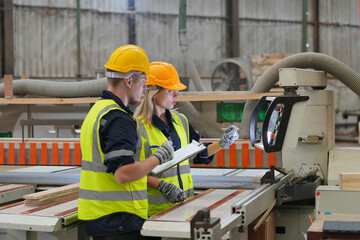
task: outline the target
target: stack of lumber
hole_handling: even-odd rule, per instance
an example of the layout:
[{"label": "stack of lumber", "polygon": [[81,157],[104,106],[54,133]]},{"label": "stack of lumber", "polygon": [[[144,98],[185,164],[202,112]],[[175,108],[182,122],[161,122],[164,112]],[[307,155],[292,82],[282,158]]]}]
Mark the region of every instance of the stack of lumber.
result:
[{"label": "stack of lumber", "polygon": [[72,198],[77,197],[79,192],[79,183],[74,183],[76,184],[72,184],[47,190],[30,194],[22,196],[25,200],[25,205],[28,206],[40,206],[42,205],[60,201]]},{"label": "stack of lumber", "polygon": [[249,55],[250,59],[251,59],[252,69],[252,80],[254,84],[258,79],[266,70],[279,61],[293,54],[289,53],[272,53],[270,54],[265,54]]},{"label": "stack of lumber", "polygon": [[340,173],[340,189],[343,190],[356,190],[356,191],[360,190],[360,173]]}]

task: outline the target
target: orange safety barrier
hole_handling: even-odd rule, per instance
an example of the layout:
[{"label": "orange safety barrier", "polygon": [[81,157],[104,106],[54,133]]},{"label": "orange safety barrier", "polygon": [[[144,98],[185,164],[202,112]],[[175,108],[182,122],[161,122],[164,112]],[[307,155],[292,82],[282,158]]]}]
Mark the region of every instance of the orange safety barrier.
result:
[{"label": "orange safety barrier", "polygon": [[25,165],[26,163],[26,154],[25,143],[20,143],[20,155],[19,153],[20,159],[20,163],[21,165]]},{"label": "orange safety barrier", "polygon": [[[4,140],[0,142],[0,165],[8,164],[31,165],[35,165],[39,164],[44,165],[62,165],[69,166],[73,165],[77,166],[81,166],[81,148],[79,140],[55,141],[51,140],[46,142],[34,139],[34,140],[24,142],[13,140],[15,141]],[[228,148],[223,149],[216,153],[214,160],[212,163],[206,165],[202,164],[193,164],[192,167],[244,167],[242,168],[254,167],[258,168],[269,167],[276,164],[276,158],[280,155],[273,153],[265,153],[262,149],[250,147],[249,142],[241,141],[237,141]]]},{"label": "orange safety barrier", "polygon": [[53,162],[52,160],[53,165],[57,165],[59,164],[58,159],[58,143],[52,143],[52,158]]},{"label": "orange safety barrier", "polygon": [[15,164],[15,144],[13,143],[9,143],[9,164],[13,164],[11,165]]},{"label": "orange safety barrier", "polygon": [[237,166],[236,159],[236,145],[234,142],[233,144],[229,146],[229,160],[230,164],[229,162],[230,167],[235,167]]},{"label": "orange safety barrier", "polygon": [[0,143],[0,164],[4,165],[3,164],[5,163],[4,148],[4,143]]},{"label": "orange safety barrier", "polygon": [[42,165],[46,165],[48,164],[47,155],[47,143],[41,143],[41,163]]},{"label": "orange safety barrier", "polygon": [[242,146],[242,167],[249,167],[249,144],[247,143],[243,143]]},{"label": "orange safety barrier", "polygon": [[220,167],[224,167],[224,151],[222,148],[221,150],[217,152],[217,166]]},{"label": "orange safety barrier", "polygon": [[262,167],[262,150],[258,148],[255,147],[255,167]]},{"label": "orange safety barrier", "polygon": [[64,143],[63,146],[63,161],[64,165],[70,165],[70,158],[69,147],[69,143]]},{"label": "orange safety barrier", "polygon": [[31,165],[35,165],[37,164],[36,153],[36,143],[30,143],[30,155],[31,155],[30,159],[30,163]]},{"label": "orange safety barrier", "polygon": [[74,146],[75,163],[75,165],[81,165],[81,154],[80,143],[75,143]]},{"label": "orange safety barrier", "polygon": [[74,165],[81,166],[81,153],[80,144],[78,140],[66,142],[61,140],[56,142],[51,141],[40,141],[35,139],[32,141],[27,140],[23,142],[20,140],[14,139],[13,141],[4,139],[6,140],[0,139],[0,165],[69,165],[67,166]]},{"label": "orange safety barrier", "polygon": [[275,165],[277,155],[274,153],[265,153],[262,149],[254,147],[250,147],[248,142],[241,141],[237,141],[227,148],[219,151],[214,155],[216,156],[213,163],[205,165],[198,164],[194,164],[191,166],[196,167],[200,166],[203,167],[235,167],[250,168],[248,167],[255,168],[253,167],[260,168],[266,168],[272,166],[270,165]]},{"label": "orange safety barrier", "polygon": [[275,167],[275,153],[274,152],[272,153],[268,153],[268,167],[272,166],[273,164]]}]

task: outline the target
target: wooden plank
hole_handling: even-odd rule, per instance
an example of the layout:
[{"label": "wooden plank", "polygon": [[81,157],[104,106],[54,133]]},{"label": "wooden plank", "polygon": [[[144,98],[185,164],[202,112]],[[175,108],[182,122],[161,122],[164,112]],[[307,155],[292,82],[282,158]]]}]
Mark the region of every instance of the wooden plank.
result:
[{"label": "wooden plank", "polygon": [[275,218],[276,216],[275,211],[272,211],[266,218],[265,220],[257,230],[258,231],[254,231],[253,229],[256,224],[259,220],[261,218],[254,220],[254,222],[249,225],[248,230],[248,239],[251,240],[260,240],[258,239],[265,240],[274,240],[276,239],[276,235],[275,228],[276,228],[275,223]]},{"label": "wooden plank", "polygon": [[207,101],[219,101],[240,100],[255,99],[259,99],[263,96],[277,96],[282,95],[282,92],[278,92],[258,93],[250,93],[244,94],[239,91],[239,93],[235,94],[217,94],[197,95],[192,95],[178,96],[177,100],[178,102],[187,101],[202,101],[200,102]]},{"label": "wooden plank", "polygon": [[[58,205],[75,200],[78,198],[77,196],[75,197],[68,199],[60,201],[58,201],[48,204],[35,208],[27,210],[23,212],[20,213],[23,214],[29,214],[40,211],[44,209]],[[25,200],[25,204],[26,206],[26,202]]]},{"label": "wooden plank", "polygon": [[360,190],[360,173],[341,173],[339,174],[340,178],[340,189],[343,190]]},{"label": "wooden plank", "polygon": [[51,203],[60,201],[76,197],[78,197],[79,189],[79,183],[74,183],[76,184],[65,185],[67,186],[59,187],[40,192],[24,195],[23,197],[25,200],[25,205],[28,206],[40,206],[46,204],[51,204]]},{"label": "wooden plank", "polygon": [[49,204],[55,201],[64,200],[70,198],[77,197],[79,192],[79,189],[74,189],[76,190],[71,190],[70,192],[66,192],[57,194],[56,197],[52,196],[47,197],[39,199],[26,199],[25,201],[25,205],[28,206],[41,206],[47,204]]},{"label": "wooden plank", "polygon": [[98,99],[99,101],[99,97],[90,97],[86,98],[87,97],[83,98],[14,98],[8,99],[4,98],[0,98],[0,104],[69,104],[88,103],[95,103]]},{"label": "wooden plank", "polygon": [[59,194],[65,192],[73,191],[75,189],[79,190],[79,183],[76,183],[72,184],[64,186],[51,189],[35,193],[25,195],[22,197],[26,200],[31,199],[37,199],[46,198],[51,197],[49,196],[55,197]]},{"label": "wooden plank", "polygon": [[[255,99],[259,99],[263,96],[277,96],[282,95],[282,92],[253,93],[243,93],[239,91],[239,93],[233,94],[202,94],[194,93],[194,95],[190,95],[178,96],[177,100],[178,102],[189,101],[219,101],[240,100]],[[0,98],[0,104],[67,104],[88,103],[95,103],[100,98],[98,97],[71,98],[18,98],[14,98],[14,97],[10,99]]]}]

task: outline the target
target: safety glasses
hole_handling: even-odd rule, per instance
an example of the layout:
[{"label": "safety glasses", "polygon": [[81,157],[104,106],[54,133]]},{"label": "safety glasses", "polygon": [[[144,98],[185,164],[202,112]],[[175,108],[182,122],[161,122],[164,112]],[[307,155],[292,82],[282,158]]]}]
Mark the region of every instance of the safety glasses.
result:
[{"label": "safety glasses", "polygon": [[173,96],[178,94],[178,91],[166,89],[162,87],[158,86],[147,86],[147,90],[156,89],[163,90],[166,94],[170,95],[174,95]]}]

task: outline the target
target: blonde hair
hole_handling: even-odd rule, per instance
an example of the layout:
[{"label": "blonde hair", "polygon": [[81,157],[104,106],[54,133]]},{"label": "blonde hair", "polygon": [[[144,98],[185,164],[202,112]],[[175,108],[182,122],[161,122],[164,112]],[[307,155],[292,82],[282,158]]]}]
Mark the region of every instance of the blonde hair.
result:
[{"label": "blonde hair", "polygon": [[153,98],[155,94],[160,90],[158,89],[151,89],[149,90],[145,90],[144,98],[137,108],[136,109],[134,115],[134,117],[139,119],[140,120],[145,124],[149,124],[150,128],[152,127],[151,121],[152,123],[152,117],[154,110],[154,102]]}]

